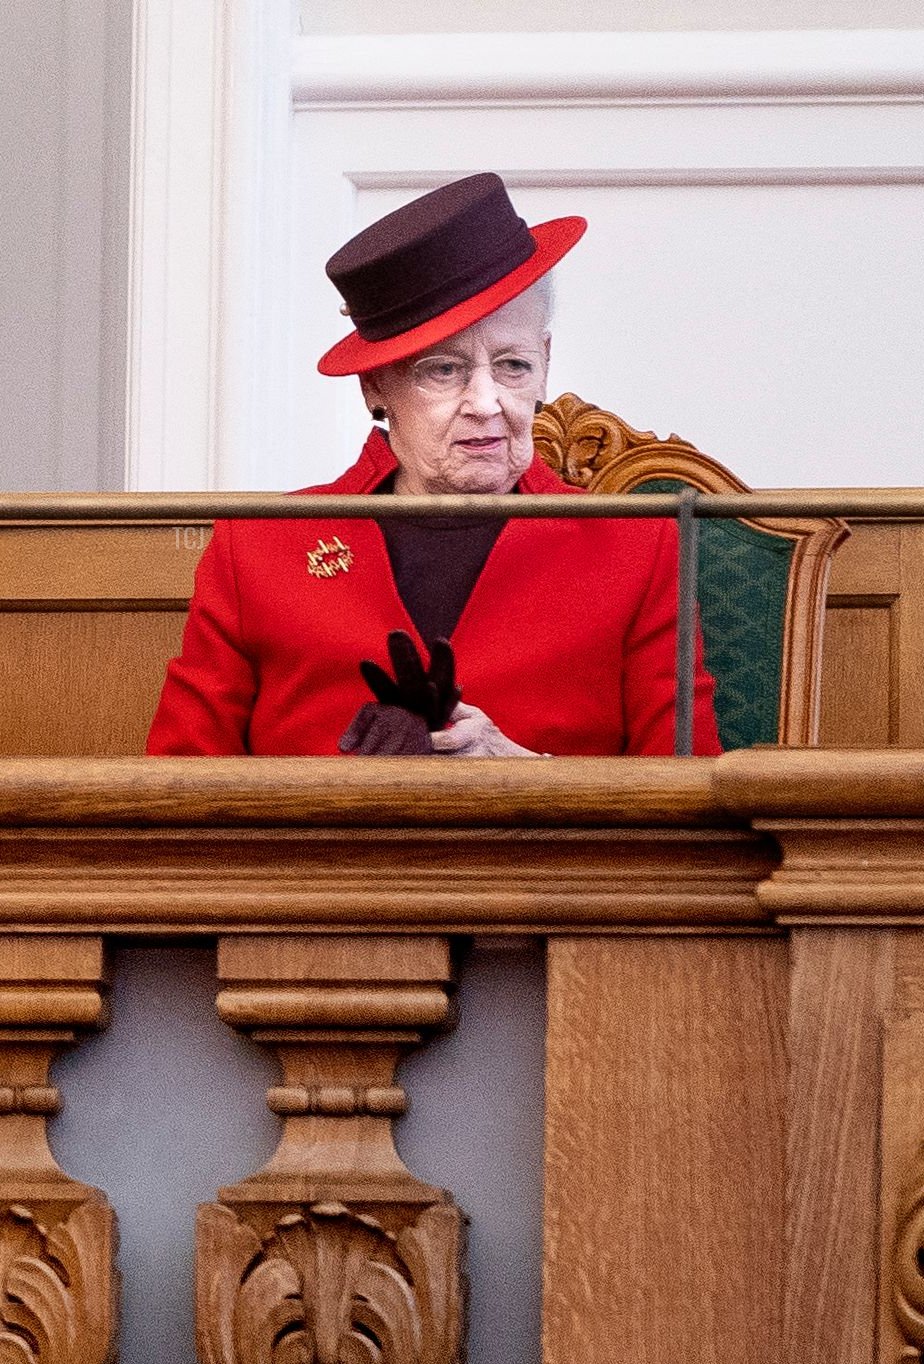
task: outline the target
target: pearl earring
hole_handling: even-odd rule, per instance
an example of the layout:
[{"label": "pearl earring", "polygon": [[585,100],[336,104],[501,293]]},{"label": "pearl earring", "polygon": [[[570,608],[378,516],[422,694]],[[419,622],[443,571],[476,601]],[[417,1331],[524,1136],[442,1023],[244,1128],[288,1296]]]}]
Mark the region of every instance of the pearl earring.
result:
[{"label": "pearl earring", "polygon": [[377,422],[383,422],[387,416],[386,408],[382,405],[375,405],[370,410],[370,414],[373,420]]}]

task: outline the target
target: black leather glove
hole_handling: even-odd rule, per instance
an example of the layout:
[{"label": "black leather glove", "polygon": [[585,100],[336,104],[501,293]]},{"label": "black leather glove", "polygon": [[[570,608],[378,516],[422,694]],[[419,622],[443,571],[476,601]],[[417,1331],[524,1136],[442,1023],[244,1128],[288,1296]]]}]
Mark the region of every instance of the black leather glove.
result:
[{"label": "black leather glove", "polygon": [[393,756],[431,755],[434,750],[425,720],[402,707],[368,702],[361,707],[340,739],[338,745],[341,751],[362,755]]},{"label": "black leather glove", "polygon": [[377,700],[387,706],[398,706],[424,719],[428,732],[443,729],[461,697],[462,689],[455,683],[455,666],[453,650],[447,640],[438,638],[432,646],[429,668],[425,670],[422,659],[412,639],[405,631],[391,631],[388,636],[388,649],[395,675],[394,679],[377,664],[369,660],[360,662],[360,671]]}]

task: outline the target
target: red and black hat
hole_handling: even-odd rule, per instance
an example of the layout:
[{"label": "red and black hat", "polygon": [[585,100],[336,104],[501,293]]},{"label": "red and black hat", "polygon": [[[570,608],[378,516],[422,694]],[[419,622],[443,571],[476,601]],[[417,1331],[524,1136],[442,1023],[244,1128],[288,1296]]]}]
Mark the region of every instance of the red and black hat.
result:
[{"label": "red and black hat", "polygon": [[459,332],[516,297],[552,268],[583,235],[587,221],[580,217],[558,218],[529,228],[517,214],[498,175],[486,172],[445,185],[392,212],[351,239],[326,264],[327,273],[342,295],[356,330],[332,347],[317,364],[325,376],[359,373],[402,359]]}]

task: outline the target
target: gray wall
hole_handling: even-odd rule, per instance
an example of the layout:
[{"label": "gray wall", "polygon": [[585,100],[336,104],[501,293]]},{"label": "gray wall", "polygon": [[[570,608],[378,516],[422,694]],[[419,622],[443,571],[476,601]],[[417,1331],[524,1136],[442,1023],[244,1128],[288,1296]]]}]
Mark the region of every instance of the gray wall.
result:
[{"label": "gray wall", "polygon": [[448,31],[589,31],[856,28],[921,27],[924,23],[921,0],[819,0],[777,0],[763,4],[750,0],[504,0],[384,0],[300,0],[301,29],[307,33],[382,33]]},{"label": "gray wall", "polygon": [[4,0],[0,7],[0,442],[0,488],[9,491],[123,487],[123,433],[131,34],[131,0]]}]

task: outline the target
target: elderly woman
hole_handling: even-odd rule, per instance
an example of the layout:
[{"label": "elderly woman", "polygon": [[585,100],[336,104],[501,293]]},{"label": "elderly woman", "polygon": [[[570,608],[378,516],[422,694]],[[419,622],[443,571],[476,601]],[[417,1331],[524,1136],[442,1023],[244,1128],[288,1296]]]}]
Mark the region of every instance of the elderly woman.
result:
[{"label": "elderly woman", "polygon": [[[570,519],[557,520],[341,520],[325,518],[219,523],[200,563],[181,656],[171,662],[147,746],[151,754],[237,754],[430,753],[468,756],[671,753],[673,741],[676,571],[676,529],[671,521]],[[532,422],[544,399],[550,345],[548,272],[584,234],[583,218],[563,218],[526,228],[496,175],[482,174],[442,187],[380,220],[346,244],[326,266],[356,328],[318,363],[324,375],[356,374],[375,425],[355,465],[316,493],[573,493],[533,453]],[[719,752],[710,678],[697,661],[694,746],[699,753]]]}]

